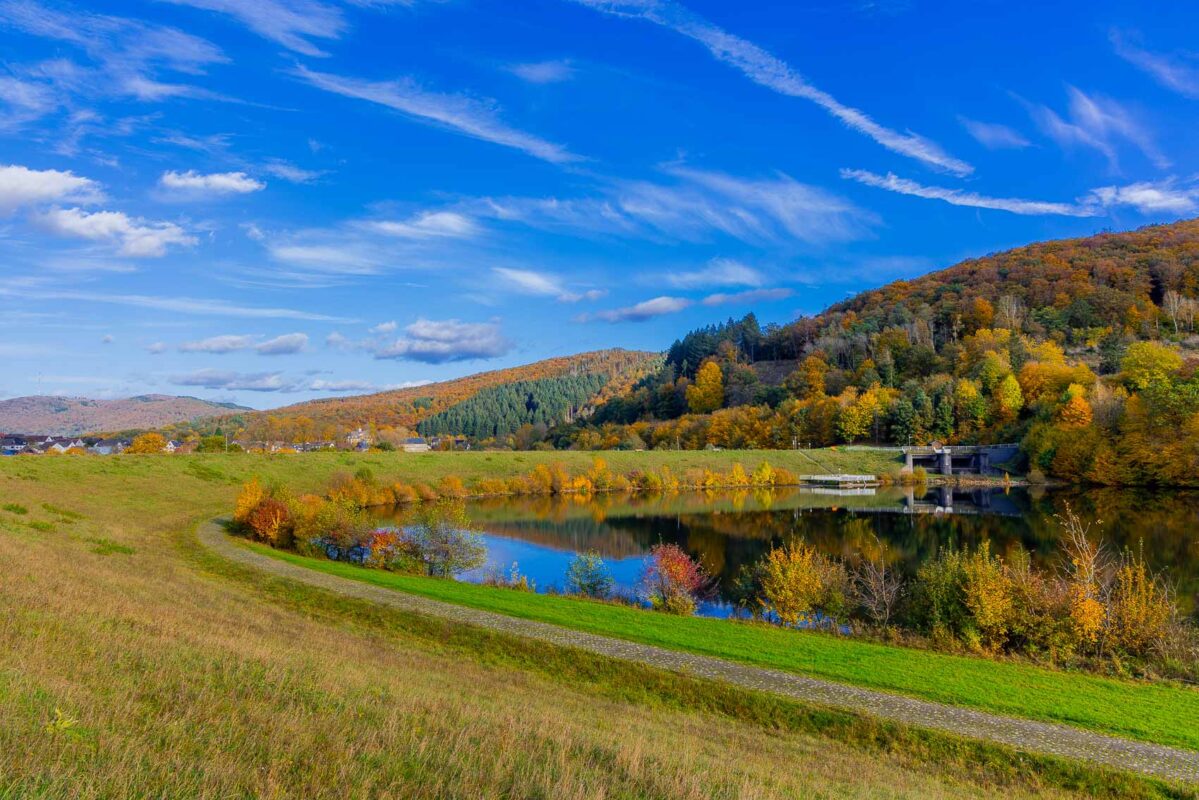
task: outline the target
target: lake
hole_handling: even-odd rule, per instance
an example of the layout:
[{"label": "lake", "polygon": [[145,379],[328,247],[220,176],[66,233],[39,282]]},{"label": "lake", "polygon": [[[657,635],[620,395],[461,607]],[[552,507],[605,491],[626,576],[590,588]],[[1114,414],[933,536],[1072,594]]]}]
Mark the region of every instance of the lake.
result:
[{"label": "lake", "polygon": [[[921,494],[902,487],[845,490],[793,487],[771,491],[685,492],[654,495],[618,493],[591,497],[552,496],[481,499],[467,503],[471,518],[479,525],[488,550],[488,565],[459,577],[476,582],[498,568],[506,573],[514,562],[542,591],[563,586],[568,565],[576,553],[594,549],[605,559],[620,592],[634,595],[650,548],[659,542],[679,544],[719,579],[717,596],[701,605],[700,614],[725,617],[733,612],[728,593],[740,568],[763,557],[773,545],[797,535],[827,553],[851,560],[877,551],[882,542],[888,559],[908,575],[944,547],[974,547],[989,539],[993,552],[1008,556],[1021,547],[1037,562],[1050,567],[1060,563],[1060,526],[1055,516],[1071,506],[1113,553],[1141,548],[1150,567],[1164,572],[1177,590],[1179,606],[1193,615],[1199,606],[1199,492],[1099,489],[994,488],[963,490],[935,487]],[[379,522],[403,525],[404,509],[374,509]]]}]

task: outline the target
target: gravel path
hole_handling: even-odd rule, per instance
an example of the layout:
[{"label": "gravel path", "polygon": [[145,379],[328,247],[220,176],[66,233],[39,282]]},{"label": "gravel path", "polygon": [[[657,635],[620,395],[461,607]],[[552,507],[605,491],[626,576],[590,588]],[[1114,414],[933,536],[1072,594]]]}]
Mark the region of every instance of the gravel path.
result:
[{"label": "gravel path", "polygon": [[424,615],[436,617],[695,676],[722,681],[807,702],[859,712],[894,721],[1016,747],[1022,750],[1078,759],[1176,781],[1199,784],[1199,752],[1112,737],[1062,725],[1008,717],[821,680],[790,673],[636,643],[451,604],[335,576],[276,560],[237,545],[215,521],[201,525],[198,536],[203,544],[228,559],[271,573],[341,594]]}]

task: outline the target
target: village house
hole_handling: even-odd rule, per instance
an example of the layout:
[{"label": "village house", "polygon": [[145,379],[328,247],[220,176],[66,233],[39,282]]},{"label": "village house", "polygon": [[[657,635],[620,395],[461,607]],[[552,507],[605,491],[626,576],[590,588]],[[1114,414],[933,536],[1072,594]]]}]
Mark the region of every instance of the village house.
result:
[{"label": "village house", "polygon": [[28,443],[26,437],[15,435],[8,435],[0,438],[0,455],[9,456],[16,455],[26,450]]},{"label": "village house", "polygon": [[97,441],[88,448],[91,453],[98,455],[116,455],[122,452],[131,444],[131,440],[123,438],[108,438]]},{"label": "village house", "polygon": [[428,441],[420,437],[412,437],[402,441],[399,446],[403,452],[429,452],[432,448]]}]

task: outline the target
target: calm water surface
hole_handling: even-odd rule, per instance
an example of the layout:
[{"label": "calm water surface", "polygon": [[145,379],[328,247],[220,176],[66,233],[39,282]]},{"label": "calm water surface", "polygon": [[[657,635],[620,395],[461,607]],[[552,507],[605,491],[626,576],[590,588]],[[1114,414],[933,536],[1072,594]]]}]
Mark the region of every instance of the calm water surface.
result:
[{"label": "calm water surface", "polygon": [[[718,595],[699,609],[705,615],[724,616],[733,611],[727,594],[740,567],[760,559],[772,546],[797,535],[826,552],[852,560],[878,551],[878,542],[885,543],[886,557],[909,575],[942,547],[973,547],[989,539],[993,552],[1009,556],[1019,548],[1029,552],[1034,561],[1050,567],[1060,563],[1060,526],[1055,518],[1069,503],[1114,554],[1125,548],[1142,549],[1152,568],[1163,571],[1177,588],[1179,604],[1191,614],[1199,607],[1199,493],[1174,491],[999,489],[962,491],[934,488],[922,495],[897,487],[840,492],[809,488],[790,488],[771,492],[693,493],[485,499],[469,503],[470,516],[480,525],[488,550],[488,565],[460,577],[477,582],[496,569],[508,570],[514,562],[543,591],[564,586],[566,569],[576,552],[598,550],[612,572],[620,592],[634,595],[650,548],[660,542],[679,544],[719,578]],[[402,525],[402,509],[377,509],[379,520]]]}]

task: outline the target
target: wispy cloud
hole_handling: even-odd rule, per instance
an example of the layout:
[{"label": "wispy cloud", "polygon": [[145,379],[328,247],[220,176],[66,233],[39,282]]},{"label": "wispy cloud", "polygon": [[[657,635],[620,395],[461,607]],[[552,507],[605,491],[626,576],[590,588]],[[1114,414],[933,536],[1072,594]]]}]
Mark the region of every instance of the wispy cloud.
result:
[{"label": "wispy cloud", "polygon": [[176,385],[235,391],[276,392],[296,392],[302,387],[295,379],[288,378],[278,372],[245,373],[207,368],[188,373],[172,375],[169,381]]},{"label": "wispy cloud", "polygon": [[428,211],[417,214],[406,220],[375,220],[363,223],[364,227],[389,236],[414,239],[443,238],[469,238],[479,233],[479,227],[471,218],[460,213],[449,211]]},{"label": "wispy cloud", "polygon": [[1149,51],[1140,46],[1136,36],[1114,29],[1110,33],[1110,40],[1117,55],[1150,75],[1161,85],[1191,99],[1199,99],[1199,56],[1193,53],[1166,55]]},{"label": "wispy cloud", "polygon": [[188,353],[223,354],[252,350],[261,355],[279,355],[299,353],[305,349],[309,340],[308,335],[301,333],[292,333],[265,340],[255,335],[220,335],[200,340],[185,342],[179,345],[178,351]]},{"label": "wispy cloud", "polygon": [[677,288],[688,289],[700,287],[739,286],[761,286],[765,281],[764,276],[757,270],[736,260],[727,258],[713,258],[706,266],[698,270],[668,273],[664,276],[667,283]]},{"label": "wispy cloud", "polygon": [[170,171],[164,172],[160,177],[158,185],[173,192],[176,197],[189,197],[212,196],[253,193],[265,189],[266,184],[249,176],[241,171],[233,172],[202,174],[192,170],[184,172]]},{"label": "wispy cloud", "polygon": [[546,61],[512,64],[507,67],[509,71],[529,83],[542,84],[557,83],[567,81],[574,77],[575,71],[570,62],[566,60],[550,60]]},{"label": "wispy cloud", "polygon": [[165,255],[169,246],[194,246],[198,240],[174,223],[149,221],[139,218],[134,218],[122,212],[110,211],[87,212],[79,208],[54,208],[38,216],[40,223],[49,231],[58,235],[116,244],[119,254],[134,257],[160,257]]},{"label": "wispy cloud", "polygon": [[348,27],[341,10],[337,6],[310,0],[167,0],[177,4],[220,13],[233,17],[253,32],[290,50],[307,56],[320,57],[329,55],[311,41],[315,39],[338,39]]},{"label": "wispy cloud", "polygon": [[495,267],[492,271],[507,284],[520,293],[536,296],[552,297],[560,302],[574,303],[586,299],[597,299],[606,293],[601,290],[588,290],[581,293],[566,289],[560,276],[529,270]]},{"label": "wispy cloud", "polygon": [[911,180],[899,177],[890,172],[884,176],[864,170],[854,169],[842,169],[841,176],[869,186],[901,194],[946,202],[952,205],[1005,211],[1022,215],[1059,215],[1079,217],[1096,216],[1095,210],[1072,203],[1050,202],[1010,198],[996,198],[962,190],[923,185]]},{"label": "wispy cloud", "polygon": [[520,150],[534,157],[555,163],[575,162],[579,158],[560,145],[512,127],[501,120],[494,103],[466,96],[428,91],[409,78],[386,81],[372,81],[318,72],[299,66],[294,70],[294,74],[316,87],[326,91],[384,106],[424,122],[439,125],[463,135]]},{"label": "wispy cloud", "polygon": [[487,198],[469,205],[475,213],[543,228],[562,229],[633,237],[704,241],[719,233],[753,244],[776,243],[795,240],[811,243],[847,241],[863,237],[876,220],[874,216],[826,190],[799,182],[782,173],[760,178],[743,178],[717,172],[676,165],[663,168],[674,182],[618,181],[602,188],[602,196],[575,198]]},{"label": "wispy cloud", "polygon": [[811,101],[851,129],[863,134],[890,150],[959,176],[969,175],[973,170],[971,165],[948,154],[935,142],[912,132],[901,133],[879,124],[863,111],[844,104],[826,92],[814,86],[787,64],[757,45],[728,32],[671,0],[573,0],[578,3],[609,14],[645,19],[699,42],[706,47],[714,58],[739,70],[751,80],[778,93]]},{"label": "wispy cloud", "polygon": [[643,322],[661,316],[677,313],[693,305],[693,301],[685,298],[668,296],[660,296],[629,306],[600,311],[588,314],[582,314],[575,318],[577,322],[588,322],[596,320],[612,323],[631,322]]},{"label": "wispy cloud", "polygon": [[1092,149],[1102,154],[1113,170],[1119,167],[1118,146],[1122,141],[1133,145],[1158,168],[1170,167],[1170,162],[1157,146],[1152,136],[1133,111],[1117,101],[1096,95],[1089,95],[1070,85],[1067,89],[1069,99],[1066,119],[1045,105],[1027,104],[1029,112],[1041,131],[1065,149],[1072,149],[1080,146]]},{"label": "wispy cloud", "polygon": [[76,301],[86,303],[108,304],[186,314],[257,319],[290,319],[333,322],[352,322],[354,319],[285,308],[243,306],[218,300],[192,298],[80,291],[44,290],[0,285],[0,295],[35,300],[60,301]]},{"label": "wispy cloud", "polygon": [[0,166],[0,213],[7,213],[26,206],[56,202],[91,203],[98,202],[104,198],[99,184],[90,179],[75,175],[72,171],[46,170],[35,170],[19,165]]},{"label": "wispy cloud", "polygon": [[325,171],[310,170],[302,168],[288,162],[280,160],[271,160],[263,164],[260,169],[267,174],[292,183],[303,184],[312,183],[324,175]]},{"label": "wispy cloud", "polygon": [[709,295],[702,300],[703,305],[707,306],[734,305],[747,305],[762,302],[772,302],[790,298],[795,292],[788,288],[772,288],[770,289],[756,289],[733,293],[717,293]]},{"label": "wispy cloud", "polygon": [[1031,142],[1016,130],[1003,124],[983,122],[960,116],[959,121],[971,136],[985,147],[992,150],[1005,149],[1022,149],[1030,146]]},{"label": "wispy cloud", "polygon": [[161,73],[170,72],[187,76],[189,80],[204,73],[207,67],[230,61],[219,48],[208,41],[171,27],[155,25],[132,19],[94,13],[76,8],[56,8],[30,0],[0,0],[0,27],[14,28],[34,36],[65,42],[87,54],[94,66],[82,66],[65,58],[21,68],[23,89],[14,85],[0,86],[4,95],[17,98],[28,121],[66,105],[76,98],[88,104],[98,97],[115,96],[154,102],[182,97],[227,99],[202,87],[176,79],[164,80]]}]

